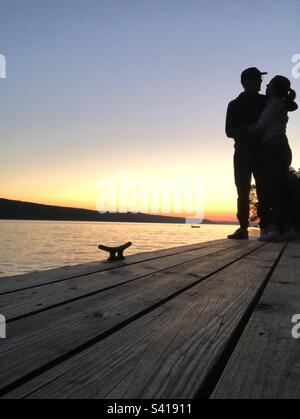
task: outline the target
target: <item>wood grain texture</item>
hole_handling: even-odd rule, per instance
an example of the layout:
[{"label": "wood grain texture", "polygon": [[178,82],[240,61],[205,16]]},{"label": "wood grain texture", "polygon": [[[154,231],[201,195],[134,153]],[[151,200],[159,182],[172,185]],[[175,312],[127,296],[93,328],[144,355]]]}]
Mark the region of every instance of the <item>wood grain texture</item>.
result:
[{"label": "wood grain texture", "polygon": [[[180,264],[191,263],[201,258],[227,249],[236,248],[232,243],[228,246],[227,242],[212,245],[195,250],[186,251],[173,255],[168,255],[147,261],[116,268],[110,270],[66,280],[57,283],[47,284],[32,289],[28,289],[8,294],[0,295],[0,306],[2,311],[8,320],[42,310],[78,299],[95,293],[99,293],[111,287],[115,287],[123,284],[172,267],[179,266]],[[251,248],[257,244],[251,242],[246,244],[244,248]]]},{"label": "wood grain texture", "polygon": [[150,252],[145,252],[130,256],[129,256],[123,261],[118,261],[111,264],[105,264],[105,255],[103,255],[103,260],[99,261],[76,265],[63,267],[49,270],[41,271],[20,275],[0,278],[0,294],[4,293],[17,291],[21,289],[40,286],[51,283],[57,283],[57,281],[66,280],[78,276],[82,276],[105,271],[108,271],[117,267],[125,267],[132,264],[143,263],[144,261],[171,255],[175,255],[187,251],[211,246],[222,243],[229,247],[233,244],[230,243],[225,244],[225,240],[217,240],[208,242],[182,246]]},{"label": "wood grain texture", "polygon": [[[218,360],[226,350],[228,342],[238,326],[245,312],[259,291],[282,248],[283,244],[268,244],[262,248],[243,258],[207,279],[185,291],[91,346],[87,349],[34,378],[10,393],[5,397],[58,398],[193,398]],[[182,280],[187,276],[186,272],[176,272],[171,275],[172,281]],[[201,275],[200,265],[192,267],[191,273]],[[124,302],[123,295],[119,299]],[[68,327],[72,330],[73,324]]]},{"label": "wood grain texture", "polygon": [[267,288],[248,325],[243,334],[239,343],[234,352],[214,393],[212,398],[257,399],[300,399],[300,340],[293,339],[291,332],[293,325],[292,318],[295,314],[300,313],[300,243],[289,243],[287,248],[278,266],[275,271]]},{"label": "wood grain texture", "polygon": [[236,260],[261,245],[254,242],[236,248],[215,254],[197,261],[148,276],[140,280],[125,284],[117,288],[105,291],[99,295],[88,297],[35,315],[9,324],[8,329],[9,339],[0,344],[0,356],[7,361],[0,365],[0,389],[50,362],[66,354],[76,348],[127,321],[145,310],[178,292],[212,274],[226,265]]}]

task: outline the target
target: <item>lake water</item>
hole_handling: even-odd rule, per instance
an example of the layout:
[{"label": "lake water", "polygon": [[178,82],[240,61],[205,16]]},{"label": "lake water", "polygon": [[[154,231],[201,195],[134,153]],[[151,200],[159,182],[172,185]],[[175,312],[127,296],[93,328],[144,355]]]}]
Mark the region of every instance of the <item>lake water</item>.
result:
[{"label": "lake water", "polygon": [[190,244],[225,238],[231,232],[235,230],[236,226],[226,225],[201,225],[201,228],[191,228],[191,225],[179,224],[114,223],[67,222],[53,221],[12,221],[0,220],[0,238],[1,242],[0,255],[0,277],[15,275],[93,261],[100,260],[106,257],[105,253],[98,250],[98,244],[112,245],[121,244],[132,240],[133,246],[126,251],[127,255]]}]

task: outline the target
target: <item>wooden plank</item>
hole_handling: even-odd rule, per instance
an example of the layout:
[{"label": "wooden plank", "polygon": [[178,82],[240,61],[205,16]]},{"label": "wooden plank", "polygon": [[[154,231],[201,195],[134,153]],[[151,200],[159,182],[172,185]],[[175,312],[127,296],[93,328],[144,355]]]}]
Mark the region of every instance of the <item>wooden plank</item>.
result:
[{"label": "wooden plank", "polygon": [[114,262],[113,264],[104,264],[104,260],[77,265],[41,271],[20,275],[0,278],[0,294],[26,289],[52,283],[56,283],[59,281],[100,272],[108,271],[117,267],[124,267],[135,264],[142,263],[147,260],[151,260],[171,255],[175,255],[192,250],[204,248],[218,244],[222,242],[229,247],[233,244],[227,240],[216,240],[209,242],[171,248],[150,252],[145,252],[130,256],[129,256],[123,261]]},{"label": "wooden plank", "polygon": [[[7,320],[13,319],[20,316],[24,316],[34,312],[38,312],[60,304],[73,301],[80,298],[104,291],[110,288],[122,285],[127,282],[141,279],[148,275],[152,274],[187,263],[191,263],[203,257],[225,250],[238,247],[240,245],[230,243],[229,248],[227,240],[210,246],[194,250],[187,251],[174,255],[157,258],[145,262],[98,273],[45,285],[32,289],[21,290],[12,294],[8,294],[0,295],[0,306],[3,313],[5,313]],[[258,245],[255,241],[246,244],[251,248]]]},{"label": "wooden plank", "polygon": [[239,343],[231,358],[213,395],[214,399],[222,398],[247,399],[300,399],[300,342],[292,337],[291,331],[293,326],[292,318],[295,314],[300,313],[300,243],[289,243],[287,248],[263,296],[243,334]]},{"label": "wooden plank", "polygon": [[192,264],[170,269],[147,277],[139,281],[128,283],[117,288],[108,290],[100,294],[70,303],[8,324],[7,331],[8,338],[0,345],[0,356],[7,361],[0,365],[0,389],[60,358],[65,357],[76,348],[80,348],[88,343],[102,338],[129,323],[145,313],[145,311],[153,309],[155,305],[163,304],[167,299],[173,298],[187,287],[194,285],[218,270],[242,257],[258,247],[258,242],[252,242],[225,252],[216,254],[197,261]]},{"label": "wooden plank", "polygon": [[[38,371],[33,379],[17,388],[5,397],[62,398],[190,398],[195,396],[200,385],[204,384],[210,371],[226,349],[227,344],[240,322],[242,317],[263,283],[282,247],[282,244],[268,244],[262,248],[243,258],[201,283],[196,282],[188,289],[148,312],[144,313],[128,324],[108,336],[99,336],[99,342],[93,341],[89,348],[72,355],[69,359],[63,358],[56,367],[53,363],[50,370],[44,373]],[[197,275],[202,274],[201,263],[197,263],[190,272]],[[181,281],[187,276],[185,272],[177,272],[171,279]],[[11,368],[14,357],[8,363],[11,376],[15,376],[17,368]],[[9,381],[8,371],[1,369],[0,377],[3,381],[3,373]],[[57,346],[57,340],[54,335],[53,342]],[[12,343],[11,350],[16,346]],[[23,382],[28,380],[23,376]]]}]

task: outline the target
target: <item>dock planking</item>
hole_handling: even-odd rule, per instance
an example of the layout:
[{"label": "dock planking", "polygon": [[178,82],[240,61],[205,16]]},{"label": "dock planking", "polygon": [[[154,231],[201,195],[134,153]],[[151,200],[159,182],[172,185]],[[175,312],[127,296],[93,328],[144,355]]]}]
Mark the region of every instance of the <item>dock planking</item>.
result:
[{"label": "dock planking", "polygon": [[[194,250],[187,255],[177,255],[175,260],[167,257],[162,260],[149,263],[145,262],[142,266],[112,270],[106,273],[92,274],[87,278],[77,278],[74,280],[54,285],[46,285],[37,289],[28,291],[22,291],[14,294],[14,302],[12,303],[10,295],[0,296],[0,305],[6,314],[7,322],[12,322],[21,318],[27,317],[68,303],[74,303],[77,301],[84,300],[84,304],[91,300],[99,301],[100,293],[101,297],[110,291],[111,298],[120,296],[120,289],[137,293],[140,286],[142,289],[140,297],[142,301],[145,295],[144,287],[147,286],[147,282],[154,279],[154,283],[161,285],[162,281],[166,281],[175,269],[185,273],[185,270],[191,271],[189,278],[194,279],[197,275],[197,267],[201,265],[202,275],[209,274],[219,268],[223,268],[225,259],[229,263],[258,247],[256,243],[250,243],[241,249],[238,245],[227,249],[220,249],[218,246],[213,249],[199,249],[196,254]],[[185,281],[179,281],[179,287],[183,285]]]},{"label": "dock planking", "polygon": [[181,246],[154,251],[141,253],[129,256],[124,260],[116,261],[112,264],[105,264],[106,259],[105,258],[104,252],[101,253],[103,258],[101,260],[84,264],[69,266],[47,270],[34,272],[26,274],[7,277],[1,277],[0,295],[28,289],[33,289],[43,285],[69,280],[97,273],[109,271],[118,267],[123,267],[163,258],[166,256],[174,256],[194,250],[220,245],[226,248],[236,245],[236,244],[230,242],[226,243],[222,240],[216,240],[208,242]]},{"label": "dock planking", "polygon": [[[9,323],[10,337],[0,349],[0,356],[5,356],[7,362],[0,366],[0,389],[1,383],[23,375],[24,371],[31,372],[33,368],[39,368],[44,365],[45,360],[52,361],[54,356],[63,356],[94,339],[100,339],[104,333],[108,333],[121,324],[129,321],[141,312],[148,310],[155,304],[162,304],[164,299],[172,298],[171,296],[215,273],[217,269],[222,269],[225,264],[233,263],[246,254],[261,246],[254,242],[241,247],[236,247],[229,252],[219,252],[207,258],[201,259],[189,266],[171,266],[169,270],[145,277],[138,283],[133,282],[114,289],[107,290],[100,295],[95,295],[72,303],[67,302],[59,307],[54,307],[50,310]],[[70,332],[66,332],[66,323]],[[55,346],[55,353],[52,352]],[[34,356],[34,363],[31,361]]]},{"label": "dock planking", "polygon": [[0,341],[0,358],[4,361],[0,365],[0,395],[4,398],[200,398],[209,398],[217,386],[224,370],[238,347],[261,297],[263,298],[277,272],[288,251],[298,252],[300,243],[280,244],[263,243],[253,240],[242,242],[221,240],[208,243],[163,250],[129,257],[124,261],[104,265],[104,271],[99,264],[89,264],[87,271],[83,266],[74,267],[71,275],[62,270],[56,278],[53,270],[46,279],[28,275],[13,279],[12,288],[8,286],[9,278],[0,282],[0,311],[8,317],[8,339]]},{"label": "dock planking", "polygon": [[248,398],[255,399],[259,398],[272,399],[300,399],[300,370],[299,366],[300,352],[300,341],[292,338],[292,319],[295,314],[300,312],[300,243],[289,243],[274,273],[267,289],[255,310],[234,352],[212,397],[219,398],[243,399]]},{"label": "dock planking", "polygon": [[[187,251],[173,255],[166,255],[165,257],[146,260],[142,263],[132,265],[128,264],[108,270],[74,278],[70,278],[54,283],[45,284],[34,288],[18,290],[14,292],[14,300],[12,304],[10,293],[0,295],[0,307],[5,311],[8,321],[14,320],[18,316],[26,316],[66,302],[71,302],[75,300],[84,298],[133,281],[161,272],[172,267],[181,266],[194,262],[207,256],[221,253],[233,249],[237,249],[237,245],[232,245],[226,246],[216,243],[215,245]],[[253,246],[253,242],[249,247]]]}]

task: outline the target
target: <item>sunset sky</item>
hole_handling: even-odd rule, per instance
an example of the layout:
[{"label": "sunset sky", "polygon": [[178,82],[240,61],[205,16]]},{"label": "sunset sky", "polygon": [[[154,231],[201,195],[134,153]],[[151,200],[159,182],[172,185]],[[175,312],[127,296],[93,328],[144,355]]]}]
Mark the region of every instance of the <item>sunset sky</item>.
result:
[{"label": "sunset sky", "polygon": [[[202,180],[205,191],[205,218],[234,219],[236,200],[232,163],[233,143],[223,132],[227,103],[241,92],[240,73],[246,67],[255,66],[268,73],[262,86],[275,74],[282,74],[290,78],[300,100],[300,79],[292,79],[292,56],[300,53],[300,0],[294,0],[234,0],[0,0],[0,54],[5,55],[7,63],[7,79],[0,79],[0,197],[50,204],[96,209],[97,183],[102,177],[113,177],[123,170],[133,177],[194,177]],[[288,133],[294,156],[293,167],[300,168],[300,112],[291,115]]]}]

